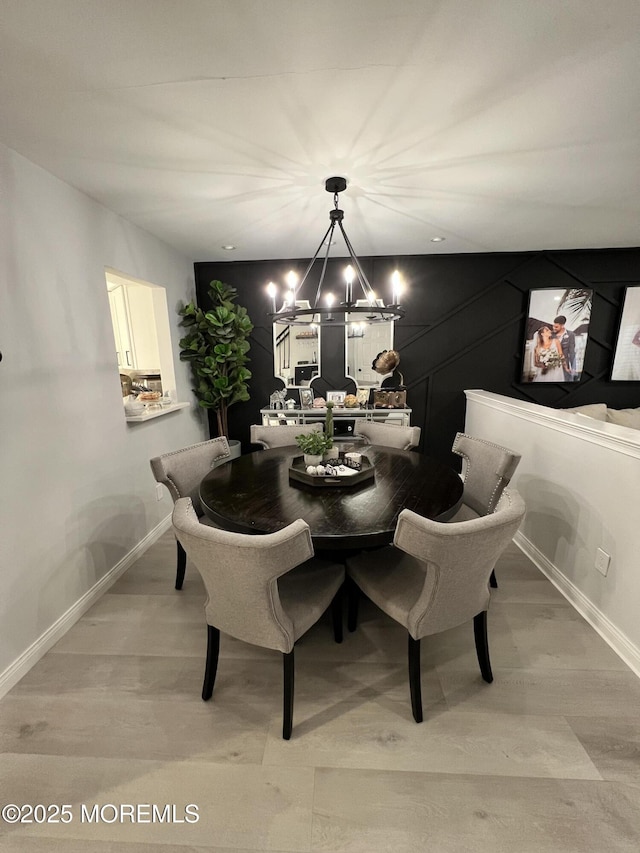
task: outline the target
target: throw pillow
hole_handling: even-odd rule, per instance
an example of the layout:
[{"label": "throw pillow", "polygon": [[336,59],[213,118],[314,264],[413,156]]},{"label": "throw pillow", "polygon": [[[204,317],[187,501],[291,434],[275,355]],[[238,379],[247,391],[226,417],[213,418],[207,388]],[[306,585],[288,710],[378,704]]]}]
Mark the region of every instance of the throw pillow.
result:
[{"label": "throw pillow", "polygon": [[629,408],[620,410],[610,409],[607,410],[607,422],[635,429],[640,429],[640,408]]},{"label": "throw pillow", "polygon": [[572,408],[569,408],[562,410],[571,413],[581,414],[600,421],[605,422],[607,419],[607,407],[605,403],[594,403]]}]

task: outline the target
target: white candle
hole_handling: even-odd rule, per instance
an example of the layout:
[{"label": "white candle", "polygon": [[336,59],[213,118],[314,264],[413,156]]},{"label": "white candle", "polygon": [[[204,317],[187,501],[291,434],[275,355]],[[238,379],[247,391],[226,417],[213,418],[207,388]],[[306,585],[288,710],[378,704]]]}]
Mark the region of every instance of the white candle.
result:
[{"label": "white candle", "polygon": [[399,304],[399,300],[401,292],[401,284],[399,271],[395,270],[391,276],[392,290],[392,304],[396,305]]},{"label": "white candle", "polygon": [[267,293],[272,300],[272,305],[273,313],[276,313],[276,303],[277,287],[274,282],[270,281],[267,286]]},{"label": "white candle", "polygon": [[352,300],[352,286],[354,274],[353,266],[349,265],[345,268],[346,292],[346,302],[349,304]]}]

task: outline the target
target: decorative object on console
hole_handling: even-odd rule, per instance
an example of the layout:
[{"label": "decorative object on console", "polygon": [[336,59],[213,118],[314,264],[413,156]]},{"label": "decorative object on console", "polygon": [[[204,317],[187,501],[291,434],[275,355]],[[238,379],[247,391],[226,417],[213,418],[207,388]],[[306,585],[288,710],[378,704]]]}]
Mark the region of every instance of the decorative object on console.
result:
[{"label": "decorative object on console", "polygon": [[[385,390],[374,390],[374,408],[406,408],[406,391],[402,374],[398,370],[398,377],[400,382],[400,386],[396,388],[389,387]],[[384,375],[395,372],[400,362],[399,353],[395,350],[385,350],[377,355],[373,362],[372,367],[375,372]],[[390,377],[385,381],[388,382],[394,377]]]},{"label": "decorative object on console", "polygon": [[374,390],[374,408],[387,408],[391,409],[398,408],[406,408],[406,390],[399,391],[389,390]]},{"label": "decorative object on console", "polygon": [[[329,178],[325,182],[325,190],[334,196],[334,208],[330,213],[330,224],[299,283],[296,273],[292,271],[287,275],[288,287],[279,310],[276,304],[279,289],[273,281],[267,285],[267,293],[271,301],[272,310],[269,315],[274,324],[305,326],[309,329],[322,325],[344,326],[353,322],[356,314],[366,323],[384,323],[403,318],[405,311],[399,305],[402,288],[400,273],[396,270],[391,277],[391,302],[387,304],[375,294],[354,251],[343,225],[344,212],[338,208],[339,193],[347,188],[347,179],[339,176]],[[343,237],[351,262],[345,269],[344,301],[338,301],[332,292],[322,293],[331,246],[336,242],[334,238],[336,223]],[[323,247],[326,247],[319,281],[313,302],[303,297],[303,288]],[[359,300],[354,299],[353,288],[354,277],[358,281],[366,304],[357,304]]]},{"label": "decorative object on console", "polygon": [[[400,362],[400,358],[399,353],[395,350],[384,350],[377,355],[373,362],[372,368],[379,374],[384,375],[391,373],[397,368]],[[404,384],[402,376],[400,373],[400,380],[402,384]]]},{"label": "decorative object on console", "polygon": [[284,408],[284,403],[287,391],[285,390],[274,391],[270,396],[270,407],[275,410]]},{"label": "decorative object on console", "polygon": [[346,394],[346,392],[342,391],[329,391],[326,396],[327,404],[330,402],[340,407],[344,405]]},{"label": "decorative object on console", "polygon": [[302,408],[309,408],[313,407],[313,391],[309,388],[300,388],[299,391],[300,399]]},{"label": "decorative object on console", "polygon": [[370,397],[370,388],[359,388],[356,393],[357,401],[360,407],[364,407],[368,405]]},{"label": "decorative object on console", "polygon": [[568,288],[564,289],[539,289],[530,291],[521,382],[538,383],[579,382],[582,373],[592,305],[593,291],[589,289]]}]

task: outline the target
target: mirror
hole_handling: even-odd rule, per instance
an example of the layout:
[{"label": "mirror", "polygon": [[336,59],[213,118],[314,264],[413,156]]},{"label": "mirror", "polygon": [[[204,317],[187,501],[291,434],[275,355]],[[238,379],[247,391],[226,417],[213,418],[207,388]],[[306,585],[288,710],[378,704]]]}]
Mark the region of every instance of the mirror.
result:
[{"label": "mirror", "polygon": [[[274,331],[274,374],[284,382],[287,387],[308,387],[311,379],[315,376],[320,374],[320,329],[318,325],[296,326],[275,323],[273,327]],[[301,307],[310,308],[310,303],[306,300],[300,300],[295,303]]]},{"label": "mirror", "polygon": [[[377,355],[384,350],[393,349],[393,322],[368,324],[363,318],[363,314],[348,315],[348,322],[345,326],[345,373],[356,381],[358,388],[364,388],[379,387],[381,383],[390,373],[383,376],[373,371],[372,364]],[[356,307],[365,306],[369,304],[367,300],[357,300]]]}]

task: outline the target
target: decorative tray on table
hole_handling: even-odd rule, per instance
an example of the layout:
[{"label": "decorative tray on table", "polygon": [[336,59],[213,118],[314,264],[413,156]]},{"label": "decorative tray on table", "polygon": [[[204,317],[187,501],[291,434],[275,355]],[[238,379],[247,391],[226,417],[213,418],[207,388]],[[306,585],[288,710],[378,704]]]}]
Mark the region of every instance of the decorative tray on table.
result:
[{"label": "decorative tray on table", "polygon": [[[358,470],[344,464],[344,456],[340,454],[337,465],[319,466],[324,468],[324,473],[308,473],[303,456],[294,457],[289,468],[289,481],[300,482],[317,488],[338,487],[351,487],[374,479],[374,468],[366,456],[361,456],[360,469]],[[327,466],[330,473],[326,473]]]}]

